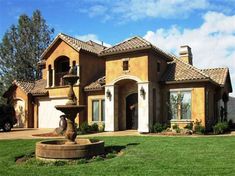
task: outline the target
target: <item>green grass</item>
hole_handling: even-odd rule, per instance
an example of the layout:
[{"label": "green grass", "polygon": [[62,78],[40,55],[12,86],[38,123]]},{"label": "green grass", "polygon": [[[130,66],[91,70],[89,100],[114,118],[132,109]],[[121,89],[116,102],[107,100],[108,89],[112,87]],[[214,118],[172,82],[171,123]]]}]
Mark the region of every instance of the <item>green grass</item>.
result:
[{"label": "green grass", "polygon": [[53,176],[62,175],[130,175],[209,175],[231,175],[235,174],[235,137],[163,137],[149,136],[139,137],[101,137],[105,142],[106,146],[125,147],[123,155],[101,161],[95,161],[84,164],[75,164],[58,166],[48,165],[40,165],[35,163],[21,164],[15,164],[15,158],[19,156],[32,153],[34,150],[36,140],[0,140],[0,175],[4,176],[13,175],[31,175],[35,176],[40,175],[46,176],[49,175]]}]

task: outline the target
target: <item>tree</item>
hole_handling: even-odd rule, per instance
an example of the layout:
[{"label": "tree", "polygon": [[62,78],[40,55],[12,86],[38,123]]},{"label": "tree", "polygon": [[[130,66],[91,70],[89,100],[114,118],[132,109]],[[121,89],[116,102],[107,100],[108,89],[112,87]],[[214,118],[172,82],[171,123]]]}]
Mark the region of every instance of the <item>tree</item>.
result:
[{"label": "tree", "polygon": [[24,14],[20,16],[17,25],[12,25],[7,31],[3,37],[0,46],[0,82],[1,80],[0,94],[6,90],[11,84],[14,79],[23,80],[35,80],[40,79],[41,75],[41,70],[36,66],[40,59],[40,56],[42,53],[48,46],[51,41],[52,34],[54,33],[54,29],[49,27],[46,23],[45,19],[42,16],[40,10],[35,10],[31,18]]}]

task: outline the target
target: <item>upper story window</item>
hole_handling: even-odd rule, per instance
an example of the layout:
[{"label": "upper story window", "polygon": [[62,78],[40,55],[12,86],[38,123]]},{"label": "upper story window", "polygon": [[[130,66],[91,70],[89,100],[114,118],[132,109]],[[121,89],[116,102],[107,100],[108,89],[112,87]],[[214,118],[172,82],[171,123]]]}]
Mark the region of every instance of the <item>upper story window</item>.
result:
[{"label": "upper story window", "polygon": [[128,71],[129,69],[129,58],[125,58],[124,60],[123,58],[123,71]]},{"label": "upper story window", "polygon": [[160,66],[161,68],[161,63],[159,62],[157,62],[157,72],[159,73],[161,71]]},{"label": "upper story window", "polygon": [[69,58],[65,56],[60,56],[62,57],[57,58],[54,63],[55,71],[55,86],[60,86],[67,85],[67,83],[63,81],[63,76],[69,72],[70,67],[69,62]]},{"label": "upper story window", "polygon": [[189,90],[179,90],[174,91],[170,91],[169,102],[169,112],[171,119],[179,120],[186,119],[191,119],[191,91]]}]

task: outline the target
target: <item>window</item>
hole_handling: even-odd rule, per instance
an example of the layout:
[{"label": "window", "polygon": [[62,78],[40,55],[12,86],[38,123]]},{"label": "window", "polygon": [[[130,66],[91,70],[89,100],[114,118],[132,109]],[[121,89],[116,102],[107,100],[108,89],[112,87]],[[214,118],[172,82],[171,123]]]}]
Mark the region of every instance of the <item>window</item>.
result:
[{"label": "window", "polygon": [[105,121],[105,100],[101,100],[101,121]]},{"label": "window", "polygon": [[184,119],[191,119],[191,91],[171,91],[170,94],[169,100],[170,104],[169,111],[171,119],[175,119],[179,120]]},{"label": "window", "polygon": [[93,100],[92,103],[92,121],[99,121],[99,100]]},{"label": "window", "polygon": [[129,70],[129,61],[128,60],[124,60],[123,63],[123,71],[125,71]]},{"label": "window", "polygon": [[159,74],[160,70],[160,64],[161,66],[160,62],[157,62],[157,71]]},{"label": "window", "polygon": [[105,121],[105,100],[103,99],[95,99],[97,100],[92,100],[92,121],[97,122],[101,121]]}]

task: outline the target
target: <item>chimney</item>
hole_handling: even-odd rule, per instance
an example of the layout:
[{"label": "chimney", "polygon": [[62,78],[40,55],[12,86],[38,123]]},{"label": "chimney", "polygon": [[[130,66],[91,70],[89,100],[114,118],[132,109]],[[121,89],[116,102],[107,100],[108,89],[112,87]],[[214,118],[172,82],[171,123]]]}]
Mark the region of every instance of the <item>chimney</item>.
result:
[{"label": "chimney", "polygon": [[189,46],[185,45],[184,46],[180,46],[180,53],[179,51],[180,58],[182,61],[191,65],[193,65],[193,60],[192,62],[193,56],[192,55],[191,48]]}]

